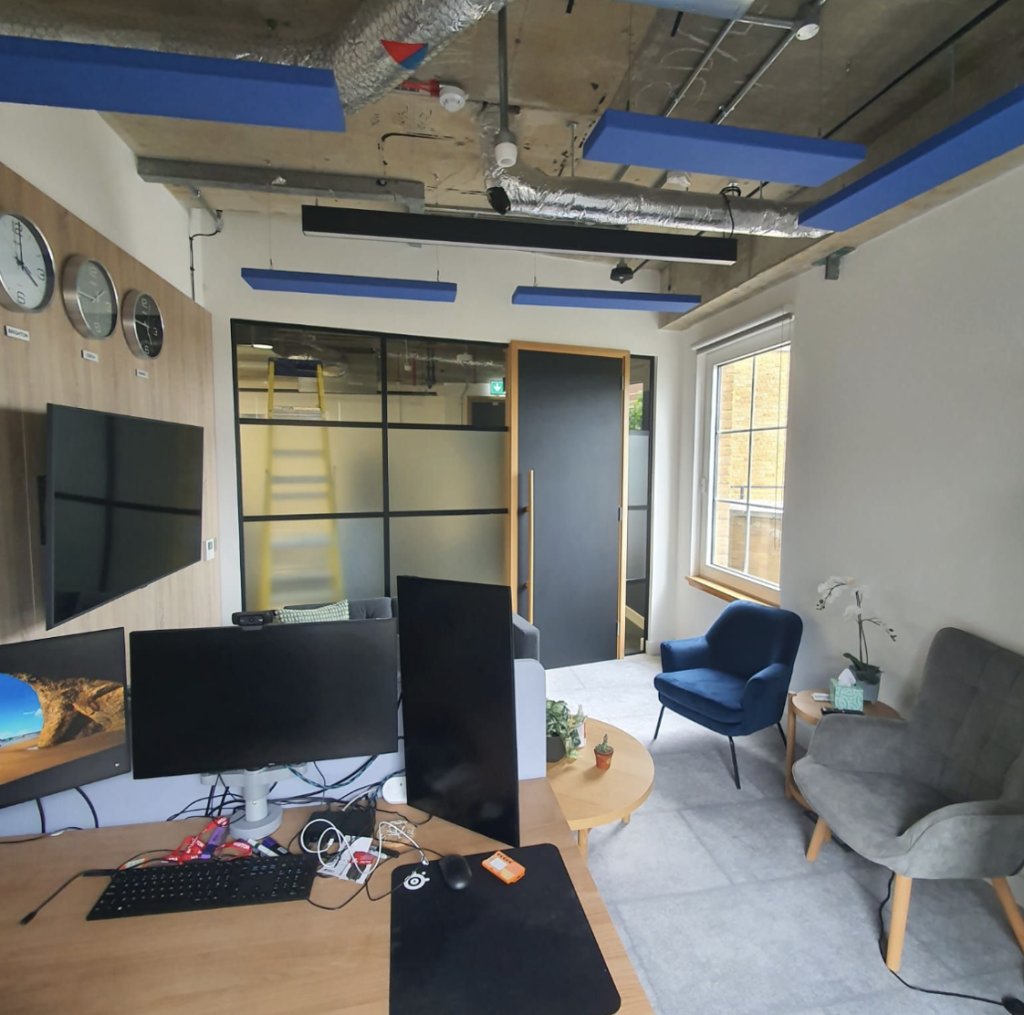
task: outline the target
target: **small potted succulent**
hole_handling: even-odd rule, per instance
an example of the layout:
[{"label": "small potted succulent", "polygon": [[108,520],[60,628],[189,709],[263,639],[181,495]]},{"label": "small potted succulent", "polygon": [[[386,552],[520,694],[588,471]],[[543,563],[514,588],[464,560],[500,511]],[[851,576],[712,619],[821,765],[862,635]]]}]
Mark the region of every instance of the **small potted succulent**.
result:
[{"label": "small potted succulent", "polygon": [[572,713],[567,702],[547,700],[546,707],[547,763],[554,763],[566,758],[574,762],[578,756],[578,751],[583,743],[583,731],[586,717],[581,705],[576,712]]},{"label": "small potted succulent", "polygon": [[610,768],[614,752],[614,748],[608,743],[608,735],[605,734],[601,743],[595,746],[594,750],[597,767],[602,770],[606,770]]}]

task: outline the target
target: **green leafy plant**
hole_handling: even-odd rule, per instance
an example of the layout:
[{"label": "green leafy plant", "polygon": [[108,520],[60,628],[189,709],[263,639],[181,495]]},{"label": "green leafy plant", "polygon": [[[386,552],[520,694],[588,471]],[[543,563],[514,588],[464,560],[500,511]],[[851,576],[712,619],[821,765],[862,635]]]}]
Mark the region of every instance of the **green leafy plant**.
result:
[{"label": "green leafy plant", "polygon": [[594,748],[596,754],[607,755],[614,753],[614,749],[608,742],[608,735],[605,734],[601,743]]},{"label": "green leafy plant", "polygon": [[574,760],[578,757],[578,751],[582,743],[580,732],[587,717],[581,705],[575,713],[571,712],[567,702],[563,701],[546,700],[546,732],[548,736],[558,736],[564,744],[567,759]]},{"label": "green leafy plant", "polygon": [[641,392],[634,401],[629,404],[629,430],[643,430],[643,393]]}]

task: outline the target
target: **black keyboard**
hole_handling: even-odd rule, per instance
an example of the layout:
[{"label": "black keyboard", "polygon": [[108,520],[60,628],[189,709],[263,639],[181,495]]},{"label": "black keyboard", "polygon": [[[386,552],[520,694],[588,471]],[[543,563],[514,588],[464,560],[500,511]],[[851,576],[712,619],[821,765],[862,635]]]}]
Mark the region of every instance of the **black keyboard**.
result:
[{"label": "black keyboard", "polygon": [[86,918],[92,920],[193,911],[309,899],[318,866],[317,858],[307,855],[290,855],[271,858],[255,857],[218,861],[193,860],[182,864],[136,868],[117,872]]}]

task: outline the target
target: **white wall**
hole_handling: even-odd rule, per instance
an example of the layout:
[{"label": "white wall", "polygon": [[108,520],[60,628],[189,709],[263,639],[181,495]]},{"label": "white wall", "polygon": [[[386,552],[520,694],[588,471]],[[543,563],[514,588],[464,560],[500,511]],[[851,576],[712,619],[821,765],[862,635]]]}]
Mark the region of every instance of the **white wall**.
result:
[{"label": "white wall", "polygon": [[[674,612],[675,498],[678,487],[679,336],[660,332],[654,313],[582,311],[511,306],[510,297],[517,284],[533,284],[535,270],[540,285],[609,288],[608,265],[511,252],[422,247],[396,243],[303,237],[298,217],[230,213],[221,236],[202,241],[203,302],[213,315],[222,568],[225,619],[240,606],[234,419],[230,321],[234,318],[500,342],[516,339],[623,348],[633,353],[657,356],[655,477],[653,523],[651,643],[671,634]],[[455,304],[443,304],[312,296],[252,291],[240,278],[241,267],[268,267],[271,251],[276,269],[375,275],[434,280],[440,267],[441,279],[460,285]],[[660,282],[656,272],[640,272],[632,286],[657,291]]]},{"label": "white wall", "polygon": [[[791,306],[795,310],[781,581],[781,605],[798,612],[806,623],[793,688],[820,687],[843,666],[842,652],[856,650],[856,629],[840,612],[815,613],[816,585],[829,574],[851,575],[873,587],[876,609],[899,633],[895,645],[871,629],[871,659],[884,669],[881,697],[905,714],[914,704],[930,639],[944,625],[958,626],[1020,653],[1024,651],[1020,582],[1024,569],[1024,289],[1020,273],[1024,218],[1024,170],[1017,170],[864,246],[844,260],[839,281],[825,281],[820,267],[681,334],[685,347]],[[677,636],[700,633],[725,605],[683,584],[677,591]],[[680,533],[691,531],[693,422],[686,414],[681,433]],[[696,356],[688,350],[683,356],[681,389],[689,405],[695,385]],[[692,567],[686,540],[680,536],[679,574]]]},{"label": "white wall", "polygon": [[97,112],[0,103],[0,161],[179,289],[189,293],[188,213],[164,187],[145,183],[137,175],[133,154]]}]

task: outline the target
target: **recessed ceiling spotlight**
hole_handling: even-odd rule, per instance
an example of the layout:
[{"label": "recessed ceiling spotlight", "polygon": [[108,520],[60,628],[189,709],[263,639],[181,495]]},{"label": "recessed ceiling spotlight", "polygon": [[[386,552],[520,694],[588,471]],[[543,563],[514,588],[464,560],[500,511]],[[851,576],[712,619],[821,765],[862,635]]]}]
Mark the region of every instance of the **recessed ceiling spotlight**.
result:
[{"label": "recessed ceiling spotlight", "polygon": [[252,343],[252,349],[265,350],[272,351],[274,347],[270,344],[262,343]]}]

